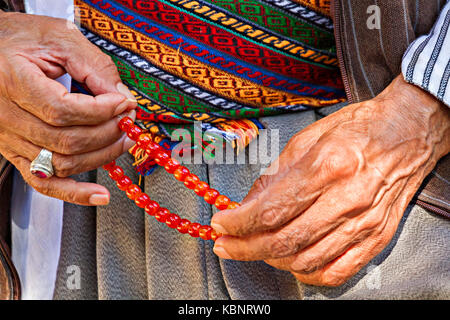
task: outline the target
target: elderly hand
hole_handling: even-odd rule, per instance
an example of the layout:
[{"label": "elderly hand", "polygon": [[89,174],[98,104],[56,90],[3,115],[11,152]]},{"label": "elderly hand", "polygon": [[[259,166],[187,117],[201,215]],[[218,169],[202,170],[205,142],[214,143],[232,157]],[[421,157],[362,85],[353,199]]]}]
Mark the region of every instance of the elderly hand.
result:
[{"label": "elderly hand", "polygon": [[212,219],[212,227],[227,235],[216,241],[214,251],[220,258],[241,260],[264,260],[274,267],[292,272],[300,282],[317,285],[337,286],[342,284],[361,269],[389,243],[407,206],[423,180],[440,158],[450,151],[450,109],[424,91],[407,83],[399,76],[377,97],[366,102],[350,105],[310,126],[293,137],[280,155],[275,166],[279,168],[275,175],[263,175],[256,182],[239,208],[218,212]]},{"label": "elderly hand", "polygon": [[[65,20],[17,13],[5,13],[0,11],[0,153],[16,166],[28,183],[41,193],[70,202],[85,205],[103,205],[109,203],[109,192],[104,186],[88,183],[79,183],[67,177],[74,174],[94,169],[114,159],[127,150],[132,144],[118,128],[118,115],[127,112],[134,118],[136,103],[134,97],[122,83],[116,68],[111,59],[88,41],[73,24]],[[42,147],[52,151],[55,176],[48,179],[39,179],[30,173],[30,163],[39,153]],[[96,97],[69,93],[64,86],[54,80],[67,72],[76,80],[86,85]]]}]

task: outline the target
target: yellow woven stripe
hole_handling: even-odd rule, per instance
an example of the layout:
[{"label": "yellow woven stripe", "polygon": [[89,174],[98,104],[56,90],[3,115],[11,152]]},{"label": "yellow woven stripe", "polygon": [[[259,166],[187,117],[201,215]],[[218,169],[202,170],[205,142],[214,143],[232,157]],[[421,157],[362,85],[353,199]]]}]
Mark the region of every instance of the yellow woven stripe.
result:
[{"label": "yellow woven stripe", "polygon": [[331,1],[329,0],[293,0],[293,1],[301,4],[309,8],[321,13],[326,16],[331,17]]}]

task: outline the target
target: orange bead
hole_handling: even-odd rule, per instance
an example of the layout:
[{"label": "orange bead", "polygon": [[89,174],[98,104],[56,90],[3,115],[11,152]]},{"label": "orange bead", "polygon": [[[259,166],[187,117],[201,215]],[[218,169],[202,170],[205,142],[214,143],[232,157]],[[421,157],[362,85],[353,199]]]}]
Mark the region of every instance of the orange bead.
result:
[{"label": "orange bead", "polygon": [[219,210],[223,210],[227,209],[230,202],[230,199],[227,197],[223,195],[219,195],[216,199],[214,204]]},{"label": "orange bead", "polygon": [[168,173],[173,174],[175,171],[180,165],[180,164],[177,160],[170,158],[166,163],[164,166],[165,169]]},{"label": "orange bead", "polygon": [[199,233],[199,237],[203,239],[204,240],[209,240],[211,239],[211,235],[212,227],[211,227],[207,225],[204,225],[200,227],[198,233]]},{"label": "orange bead", "polygon": [[134,200],[141,194],[141,190],[138,185],[132,184],[126,190],[126,194],[129,199]]},{"label": "orange bead", "polygon": [[152,200],[151,199],[145,207],[145,211],[148,215],[153,216],[156,214],[156,213],[160,208],[159,204],[156,202]]},{"label": "orange bead", "polygon": [[190,221],[186,219],[182,219],[176,228],[180,233],[184,234],[188,233],[188,230],[191,223]]},{"label": "orange bead", "polygon": [[230,202],[227,209],[233,209],[238,207],[241,205],[238,203],[233,201],[231,202]]},{"label": "orange bead", "polygon": [[199,235],[199,228],[202,226],[198,223],[191,223],[188,229],[188,233],[193,237],[198,237]]},{"label": "orange bead", "polygon": [[170,228],[176,228],[181,221],[181,218],[176,214],[173,213],[169,214],[165,222]]},{"label": "orange bead", "polygon": [[174,172],[174,176],[177,180],[182,181],[184,181],[187,176],[190,172],[186,167],[182,166],[179,166]]},{"label": "orange bead", "polygon": [[155,161],[158,165],[163,166],[166,164],[166,163],[170,158],[169,154],[165,151],[161,151],[163,150],[159,151],[158,151],[155,156]]},{"label": "orange bead", "polygon": [[184,181],[184,185],[188,188],[190,189],[194,189],[199,181],[200,181],[198,177],[194,174],[190,173],[192,174],[187,175]]},{"label": "orange bead", "polygon": [[128,117],[125,117],[120,120],[118,125],[120,129],[121,130],[126,132],[134,123],[132,119]]},{"label": "orange bead", "polygon": [[159,222],[163,223],[165,222],[167,218],[170,214],[169,210],[165,208],[161,208],[155,213],[155,217]]},{"label": "orange bead", "polygon": [[124,172],[122,168],[118,166],[114,166],[109,172],[109,175],[112,180],[116,181],[124,175]]},{"label": "orange bead", "polygon": [[109,163],[102,166],[103,168],[104,169],[108,171],[112,169],[114,167],[115,167],[116,164],[114,160],[113,161]]},{"label": "orange bead", "polygon": [[130,139],[135,140],[137,140],[143,132],[143,130],[139,127],[136,125],[134,125],[129,128],[128,127],[127,135]]},{"label": "orange bead", "polygon": [[206,191],[204,195],[204,199],[207,203],[212,204],[214,204],[217,198],[220,194],[217,190],[213,189],[210,189]]},{"label": "orange bead", "polygon": [[152,142],[150,142],[147,146],[145,150],[146,154],[148,154],[149,157],[154,158],[157,152],[159,152],[162,148],[161,146],[156,143]]},{"label": "orange bead", "polygon": [[211,240],[215,241],[223,235],[219,233],[218,233],[213,229],[211,232]]},{"label": "orange bead", "polygon": [[132,180],[127,176],[123,175],[120,179],[118,179],[116,183],[118,187],[120,190],[125,191],[128,187],[128,186],[132,184]]},{"label": "orange bead", "polygon": [[150,197],[145,193],[141,193],[135,198],[135,202],[137,206],[141,208],[145,208],[148,203],[149,203],[150,199]]},{"label": "orange bead", "polygon": [[150,142],[152,142],[152,140],[150,136],[149,135],[141,134],[137,140],[136,143],[137,146],[142,149],[146,149]]},{"label": "orange bead", "polygon": [[195,187],[194,191],[198,196],[203,197],[208,189],[209,189],[209,187],[208,183],[201,181],[200,182],[199,181]]}]

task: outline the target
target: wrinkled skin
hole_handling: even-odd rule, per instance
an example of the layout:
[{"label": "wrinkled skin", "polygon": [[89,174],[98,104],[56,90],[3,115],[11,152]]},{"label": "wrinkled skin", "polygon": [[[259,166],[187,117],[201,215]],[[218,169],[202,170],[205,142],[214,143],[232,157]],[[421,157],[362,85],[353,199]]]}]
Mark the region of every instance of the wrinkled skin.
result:
[{"label": "wrinkled skin", "polygon": [[256,182],[239,208],[218,212],[212,219],[212,227],[228,235],[216,241],[214,252],[222,258],[240,260],[262,260],[277,268],[290,271],[299,281],[309,284],[325,286],[338,286],[344,283],[386,247],[397,229],[400,220],[407,206],[423,180],[440,158],[450,151],[450,109],[421,89],[407,83],[399,76],[376,98],[362,103],[352,104],[304,129],[292,138],[280,155],[275,166],[279,170],[273,175],[263,175]]},{"label": "wrinkled skin", "polygon": [[[117,127],[119,114],[127,113],[134,118],[136,102],[132,95],[122,83],[117,70],[111,59],[88,41],[75,26],[64,20],[16,13],[0,12],[0,153],[16,166],[28,184],[41,193],[70,202],[85,205],[103,205],[109,203],[109,192],[104,186],[88,183],[78,183],[67,177],[74,174],[94,169],[116,158],[133,144]],[[31,175],[29,170],[31,161],[37,156],[42,148],[52,151],[55,176],[49,179],[40,179]],[[79,94],[70,94],[63,85],[54,80],[67,72],[75,79],[85,84],[94,93],[95,97]]]}]

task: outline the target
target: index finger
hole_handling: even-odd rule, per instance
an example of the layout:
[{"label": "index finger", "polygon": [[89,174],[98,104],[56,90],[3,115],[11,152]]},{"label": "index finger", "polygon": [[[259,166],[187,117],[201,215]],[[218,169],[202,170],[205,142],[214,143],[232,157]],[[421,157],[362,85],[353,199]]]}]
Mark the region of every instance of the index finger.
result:
[{"label": "index finger", "polygon": [[134,109],[136,106],[136,101],[119,93],[106,93],[95,96],[95,97],[83,94],[75,93],[69,93],[63,85],[56,81],[45,76],[44,73],[36,68],[27,74],[25,79],[20,80],[23,87],[19,94],[14,96],[14,100],[18,105],[47,123],[54,126],[92,125],[105,122],[129,109]]}]

